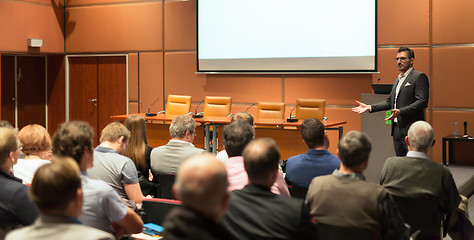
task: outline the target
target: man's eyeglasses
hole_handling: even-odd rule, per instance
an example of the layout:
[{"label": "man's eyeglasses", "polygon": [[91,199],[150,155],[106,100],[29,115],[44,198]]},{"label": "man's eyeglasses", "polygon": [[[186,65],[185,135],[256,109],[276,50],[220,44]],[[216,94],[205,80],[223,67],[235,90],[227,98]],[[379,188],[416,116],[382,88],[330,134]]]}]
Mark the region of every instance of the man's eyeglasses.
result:
[{"label": "man's eyeglasses", "polygon": [[404,62],[408,60],[408,58],[404,57],[399,57],[401,58],[396,57],[398,58],[393,59],[398,62],[399,61],[400,61]]}]

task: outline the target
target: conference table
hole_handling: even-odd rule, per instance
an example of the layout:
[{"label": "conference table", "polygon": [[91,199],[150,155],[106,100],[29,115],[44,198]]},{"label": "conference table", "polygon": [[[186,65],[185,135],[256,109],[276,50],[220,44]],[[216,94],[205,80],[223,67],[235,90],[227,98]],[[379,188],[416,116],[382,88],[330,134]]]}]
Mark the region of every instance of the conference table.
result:
[{"label": "conference table", "polygon": [[[296,153],[302,153],[307,151],[307,147],[302,144],[302,140],[299,131],[295,131],[302,125],[303,119],[296,122],[287,122],[286,119],[255,119],[254,123],[256,126],[256,137],[272,137],[279,143],[282,159],[286,159]],[[149,145],[153,147],[166,144],[169,139],[168,124],[177,116],[173,115],[159,114],[155,116],[148,116],[144,113],[139,113],[135,114],[110,116],[112,121],[124,121],[129,115],[140,115],[144,117],[148,123],[147,130]],[[219,144],[218,132],[222,137],[222,127],[230,123],[232,117],[203,117],[194,119],[197,123],[204,127],[203,131],[201,130],[205,137],[201,143],[198,138],[194,144],[198,147],[202,144],[206,151],[216,153],[218,149],[222,149],[222,144]],[[347,123],[346,121],[332,121],[334,122],[323,121],[327,130],[333,130],[338,131],[339,140],[343,135],[343,125]],[[288,147],[283,147],[287,145],[292,145]]]}]

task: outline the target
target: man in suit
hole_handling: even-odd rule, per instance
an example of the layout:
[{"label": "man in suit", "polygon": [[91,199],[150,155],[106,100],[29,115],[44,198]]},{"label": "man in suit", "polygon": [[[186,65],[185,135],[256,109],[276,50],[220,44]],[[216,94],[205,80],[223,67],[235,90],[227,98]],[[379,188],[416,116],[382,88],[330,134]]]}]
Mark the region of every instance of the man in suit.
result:
[{"label": "man in suit", "polygon": [[306,188],[308,188],[312,179],[317,176],[331,174],[335,169],[339,169],[340,162],[337,156],[334,155],[327,150],[329,146],[329,140],[323,123],[319,120],[315,118],[309,118],[304,120],[300,128],[302,137],[304,142],[308,147],[309,149],[306,153],[290,157],[287,162],[285,179],[289,185]]},{"label": "man in suit", "polygon": [[[434,144],[434,132],[432,127],[427,123],[423,121],[417,121],[411,125],[408,131],[408,135],[406,138],[406,142],[410,150],[405,157],[394,157],[387,159],[383,168],[380,183],[394,196],[411,198],[422,197],[427,195],[432,196],[437,199],[439,208],[442,213],[446,215],[448,220],[446,225],[449,233],[452,230],[454,225],[463,223],[456,221],[464,216],[458,214],[458,206],[461,201],[461,197],[457,189],[452,175],[447,167],[439,163],[431,161],[428,156],[428,153]],[[472,232],[472,223],[470,229]]]},{"label": "man in suit", "polygon": [[4,127],[0,127],[0,184],[1,188],[0,201],[0,239],[4,239],[5,234],[12,229],[32,224],[38,216],[39,212],[34,203],[27,197],[28,187],[22,184],[22,180],[13,176],[10,171],[17,162],[21,149],[21,145],[17,136],[17,130],[6,126]]},{"label": "man in suit", "polygon": [[377,184],[366,182],[365,178],[362,174],[368,165],[368,161],[371,150],[371,142],[369,138],[366,134],[356,131],[349,131],[340,141],[338,145],[338,156],[341,161],[340,169],[335,171],[330,175],[320,176],[313,179],[307,194],[306,201],[310,209],[310,213],[313,220],[319,223],[339,227],[355,229],[364,229],[372,231],[380,239],[408,239],[408,231],[391,197],[383,187]]},{"label": "man in suit", "polygon": [[67,159],[55,160],[52,163],[41,166],[36,172],[31,185],[30,194],[31,198],[42,212],[40,216],[33,225],[9,233],[5,239],[9,240],[24,239],[39,240],[54,239],[58,240],[95,239],[99,240],[116,239],[111,234],[91,227],[82,225],[77,219],[82,212],[83,198],[83,194],[81,186],[81,177],[79,167],[75,161],[67,157]]},{"label": "man in suit", "polygon": [[192,156],[197,154],[201,154],[205,150],[194,147],[193,143],[196,131],[196,123],[189,115],[181,115],[173,119],[169,128],[171,139],[167,144],[153,149],[151,153],[151,166],[153,171],[158,174],[175,175],[182,162]]},{"label": "man in suit", "polygon": [[375,104],[369,105],[356,101],[360,105],[352,109],[352,111],[361,114],[365,112],[376,112],[386,110],[391,110],[392,114],[384,120],[391,120],[392,125],[392,129],[391,133],[393,137],[394,148],[397,156],[405,156],[408,151],[405,141],[409,127],[413,123],[420,120],[425,120],[425,109],[428,105],[429,91],[429,81],[427,77],[424,73],[414,70],[413,67],[415,57],[413,50],[405,47],[400,47],[395,58],[400,73],[394,83],[389,97],[384,101]]},{"label": "man in suit", "polygon": [[218,222],[226,211],[229,199],[227,191],[227,175],[224,165],[212,154],[208,153],[194,156],[184,162],[179,168],[175,183],[173,186],[173,192],[176,198],[182,201],[182,207],[176,208],[171,211],[166,218],[163,225],[165,229],[163,237],[170,240],[177,239],[233,239],[232,235]]},{"label": "man in suit", "polygon": [[273,139],[267,138],[262,138],[251,141],[245,148],[243,152],[244,164],[245,170],[247,171],[249,182],[242,190],[237,190],[230,192],[230,203],[226,214],[223,219],[224,226],[238,239],[315,239],[316,235],[307,209],[304,204],[303,200],[277,195],[271,192],[270,188],[274,183],[279,172],[279,167],[280,153],[277,144]]}]

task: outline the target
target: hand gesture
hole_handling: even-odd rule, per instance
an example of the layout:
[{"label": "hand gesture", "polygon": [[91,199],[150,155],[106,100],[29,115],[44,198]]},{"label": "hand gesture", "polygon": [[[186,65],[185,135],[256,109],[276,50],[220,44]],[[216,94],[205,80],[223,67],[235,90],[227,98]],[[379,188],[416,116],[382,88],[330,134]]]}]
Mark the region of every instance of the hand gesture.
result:
[{"label": "hand gesture", "polygon": [[361,114],[369,110],[370,110],[370,106],[361,102],[357,101],[356,101],[359,106],[357,107],[352,108],[352,111],[356,113]]}]

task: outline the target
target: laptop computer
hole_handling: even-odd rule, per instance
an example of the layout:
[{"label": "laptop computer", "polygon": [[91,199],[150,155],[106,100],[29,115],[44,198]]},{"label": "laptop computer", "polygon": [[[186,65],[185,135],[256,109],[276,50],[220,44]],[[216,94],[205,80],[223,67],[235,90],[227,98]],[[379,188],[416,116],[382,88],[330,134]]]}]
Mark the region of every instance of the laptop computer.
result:
[{"label": "laptop computer", "polygon": [[372,83],[371,86],[375,94],[390,94],[390,93],[392,89],[393,84],[384,84]]}]

